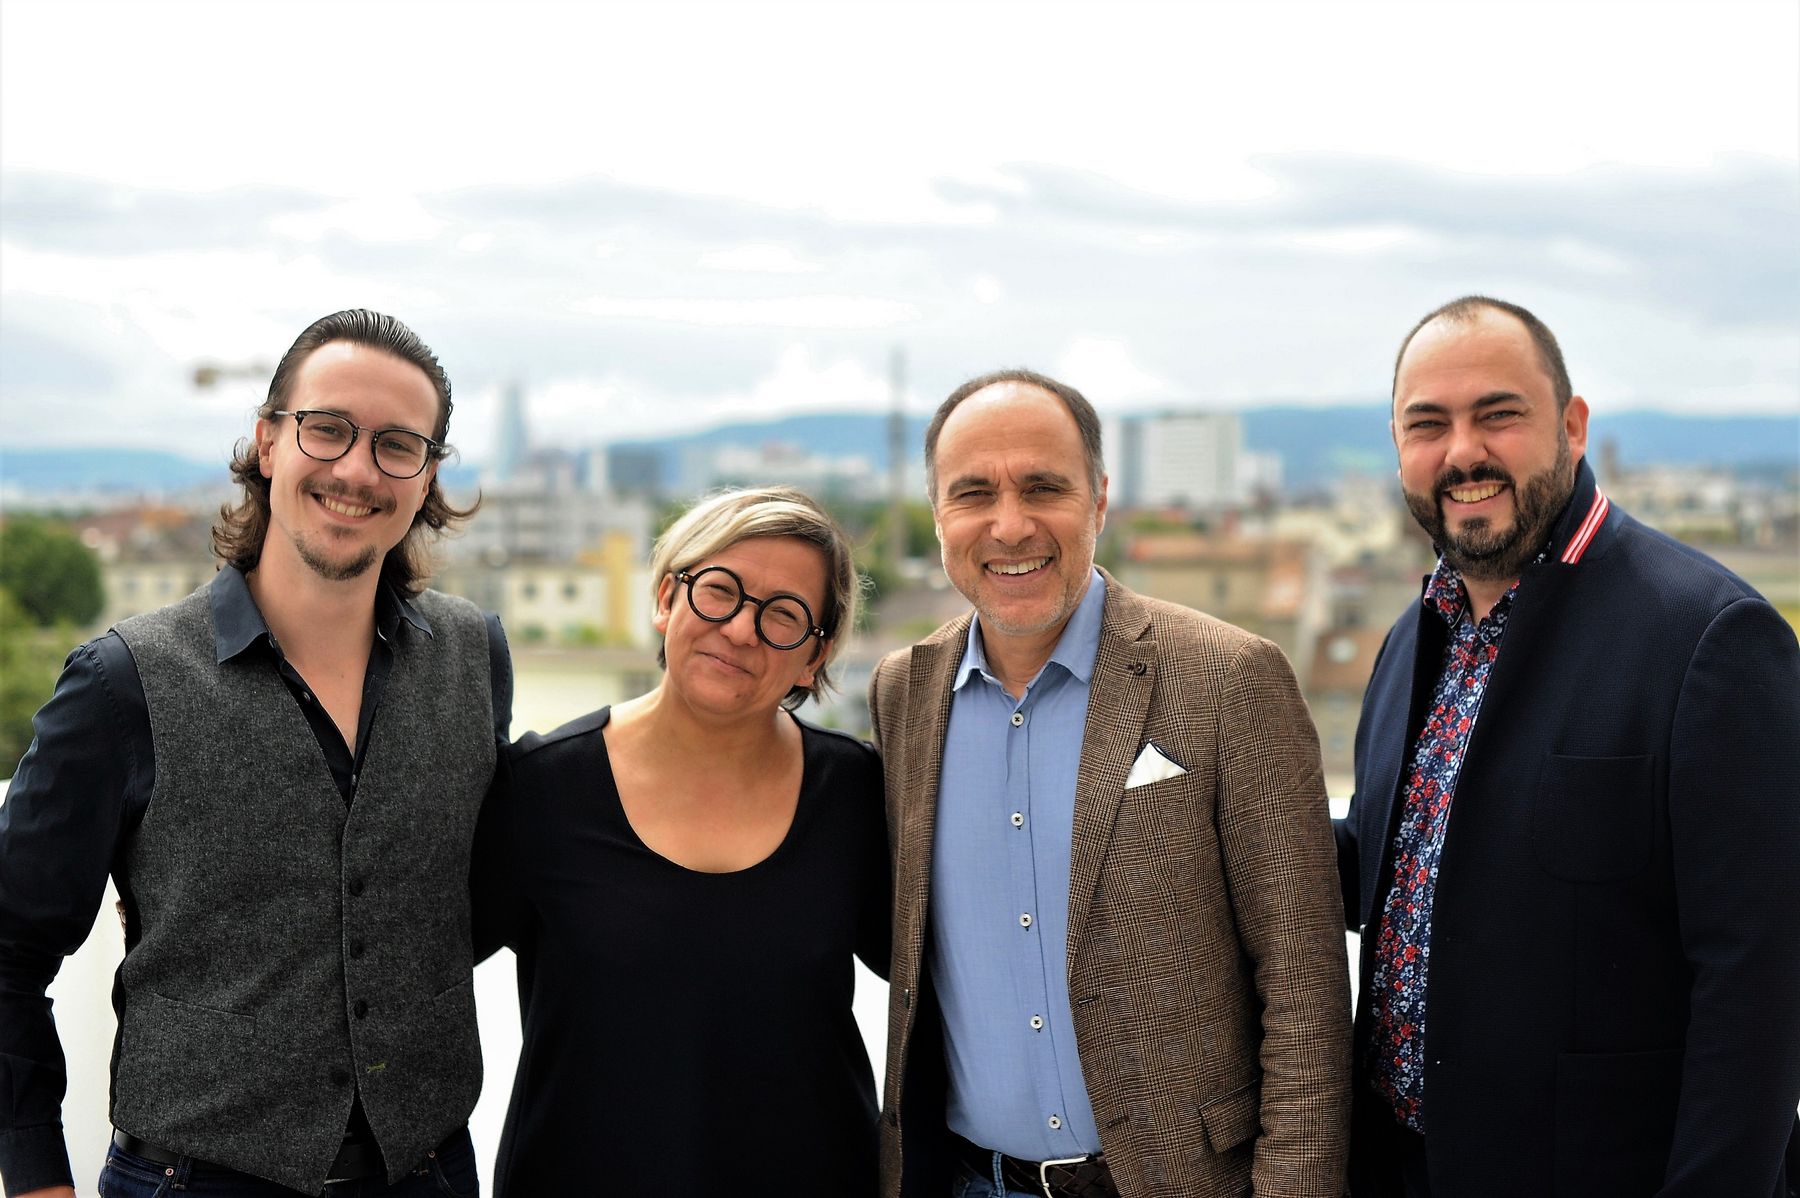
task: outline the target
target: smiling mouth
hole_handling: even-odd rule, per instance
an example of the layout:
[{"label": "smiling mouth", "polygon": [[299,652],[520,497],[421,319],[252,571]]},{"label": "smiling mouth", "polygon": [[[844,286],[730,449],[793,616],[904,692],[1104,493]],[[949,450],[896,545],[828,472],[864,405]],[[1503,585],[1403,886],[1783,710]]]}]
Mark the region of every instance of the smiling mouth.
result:
[{"label": "smiling mouth", "polygon": [[984,567],[988,572],[1006,576],[1020,576],[1032,573],[1048,566],[1053,558],[1047,556],[1018,562],[1006,563],[989,563]]},{"label": "smiling mouth", "polygon": [[1480,502],[1500,493],[1505,488],[1500,483],[1483,483],[1449,489],[1444,493],[1454,501],[1460,503],[1473,503]]},{"label": "smiling mouth", "polygon": [[351,518],[362,518],[373,514],[377,511],[376,507],[350,503],[334,497],[315,493],[316,500],[329,511],[339,515]]},{"label": "smiling mouth", "polygon": [[744,665],[715,653],[710,653],[702,651],[701,655],[735,671],[746,674],[750,673],[749,669]]}]

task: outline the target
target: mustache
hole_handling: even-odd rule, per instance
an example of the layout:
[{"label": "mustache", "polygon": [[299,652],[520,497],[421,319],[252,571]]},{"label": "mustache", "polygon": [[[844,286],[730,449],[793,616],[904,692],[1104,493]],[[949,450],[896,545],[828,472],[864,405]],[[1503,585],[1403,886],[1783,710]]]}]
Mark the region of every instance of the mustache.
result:
[{"label": "mustache", "polygon": [[1451,489],[1476,484],[1491,482],[1515,486],[1514,480],[1510,473],[1500,467],[1484,463],[1467,472],[1457,467],[1448,467],[1435,478],[1433,486],[1435,495],[1441,496]]},{"label": "mustache", "polygon": [[393,503],[389,496],[381,495],[364,487],[354,487],[344,482],[338,482],[334,479],[313,486],[313,494],[364,507],[372,507],[378,511],[391,511]]},{"label": "mustache", "polygon": [[317,496],[328,497],[360,506],[370,507],[380,511],[390,510],[393,505],[390,499],[367,489],[355,487],[334,480],[315,484],[310,491]]}]

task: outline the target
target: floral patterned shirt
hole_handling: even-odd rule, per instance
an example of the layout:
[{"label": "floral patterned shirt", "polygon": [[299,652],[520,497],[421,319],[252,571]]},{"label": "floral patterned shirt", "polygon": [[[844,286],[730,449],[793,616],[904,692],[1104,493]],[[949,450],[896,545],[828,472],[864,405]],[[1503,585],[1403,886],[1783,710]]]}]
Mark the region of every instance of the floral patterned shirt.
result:
[{"label": "floral patterned shirt", "polygon": [[1422,601],[1451,627],[1438,681],[1412,755],[1394,847],[1394,880],[1386,898],[1375,948],[1371,992],[1372,1031],[1368,1051],[1373,1087],[1392,1104],[1398,1121],[1423,1134],[1424,1035],[1434,893],[1451,805],[1464,756],[1517,588],[1515,581],[1485,618],[1475,621],[1460,574],[1441,560],[1427,584]]}]

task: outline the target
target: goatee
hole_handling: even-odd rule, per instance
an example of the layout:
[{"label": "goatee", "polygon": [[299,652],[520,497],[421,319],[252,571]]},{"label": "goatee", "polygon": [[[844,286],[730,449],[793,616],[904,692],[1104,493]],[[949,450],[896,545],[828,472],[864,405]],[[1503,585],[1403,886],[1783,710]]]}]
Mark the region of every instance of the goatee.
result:
[{"label": "goatee", "polygon": [[[1551,467],[1518,485],[1510,474],[1497,466],[1481,465],[1468,472],[1453,467],[1438,475],[1430,494],[1405,493],[1406,504],[1414,518],[1430,537],[1443,560],[1468,579],[1500,581],[1515,580],[1544,545],[1551,524],[1566,505],[1573,491],[1574,479],[1569,441],[1565,435],[1558,437],[1557,457]],[[1443,511],[1443,497],[1449,489],[1486,482],[1500,483],[1512,488],[1515,515],[1508,526],[1496,529],[1486,517],[1467,520],[1457,533],[1450,532]]]},{"label": "goatee", "polygon": [[347,581],[361,576],[376,564],[379,557],[378,551],[373,546],[365,546],[351,558],[333,558],[320,553],[307,539],[296,536],[294,542],[296,550],[303,563],[316,574],[328,581]]}]

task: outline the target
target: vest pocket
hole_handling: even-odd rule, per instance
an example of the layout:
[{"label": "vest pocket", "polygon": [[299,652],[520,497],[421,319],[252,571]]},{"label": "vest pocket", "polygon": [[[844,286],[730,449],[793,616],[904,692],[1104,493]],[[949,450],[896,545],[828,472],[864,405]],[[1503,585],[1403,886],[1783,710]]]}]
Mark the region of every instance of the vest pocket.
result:
[{"label": "vest pocket", "polygon": [[1535,858],[1542,868],[1559,879],[1582,883],[1619,881],[1642,871],[1649,863],[1653,842],[1654,798],[1653,760],[1652,756],[1586,757],[1554,755],[1547,756],[1533,800],[1532,833]]},{"label": "vest pocket", "polygon": [[124,1012],[115,1085],[115,1115],[120,1125],[130,1125],[147,1135],[179,1123],[194,1126],[214,1125],[244,1092],[244,1079],[266,1069],[269,1053],[257,1034],[258,1020],[247,1014],[196,1005],[144,989],[131,992]]}]

